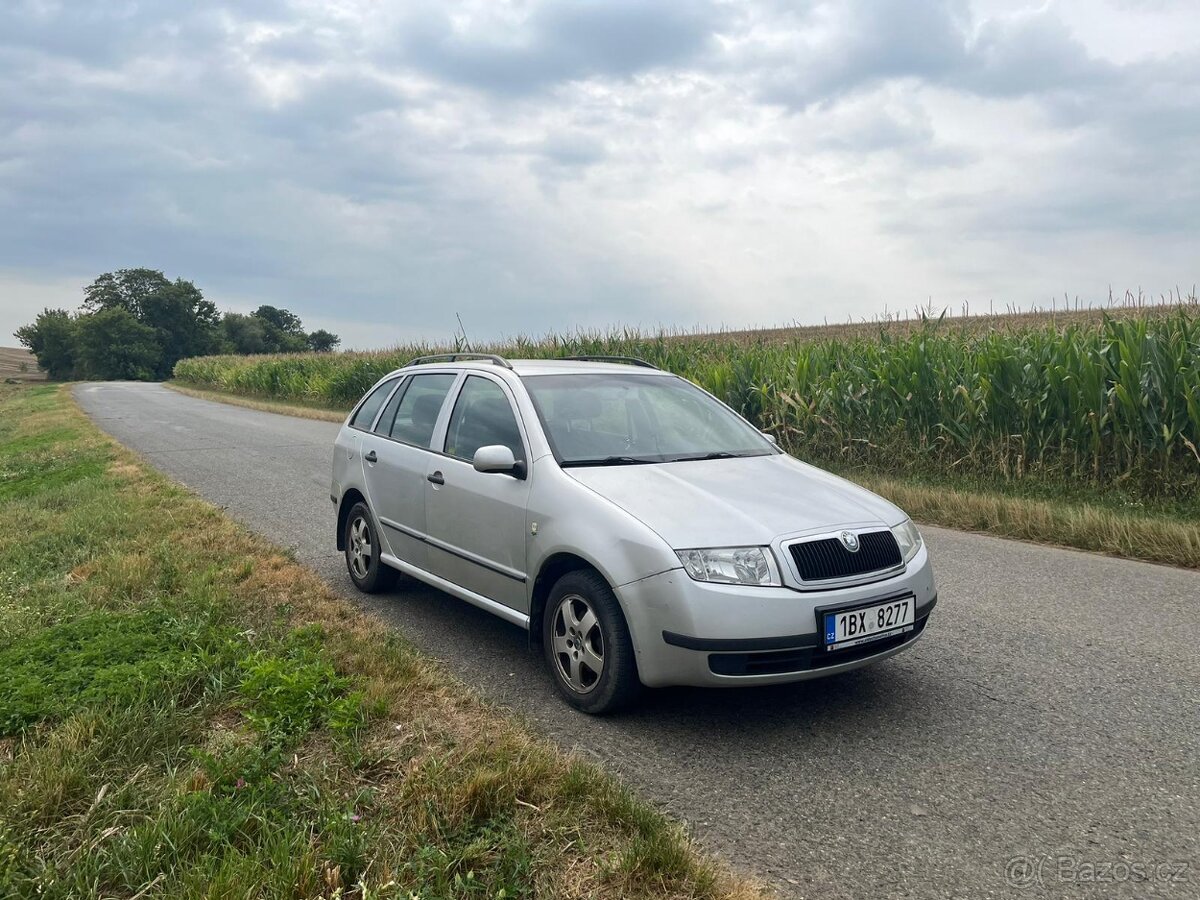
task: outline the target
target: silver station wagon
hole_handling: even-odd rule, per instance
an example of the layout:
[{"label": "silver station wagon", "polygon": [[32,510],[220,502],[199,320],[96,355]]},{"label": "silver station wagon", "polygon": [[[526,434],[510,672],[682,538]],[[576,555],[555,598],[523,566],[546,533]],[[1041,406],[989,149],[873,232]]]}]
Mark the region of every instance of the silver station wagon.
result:
[{"label": "silver station wagon", "polygon": [[584,712],[603,713],[628,705],[645,685],[741,686],[788,682],[843,672],[897,654],[919,638],[937,599],[931,565],[919,531],[900,509],[871,492],[782,453],[773,440],[698,386],[639,360],[612,358],[512,360],[472,353],[420,358],[383,378],[357,405],[335,439],[331,497],[337,508],[337,541],[355,586],[368,593],[389,589],[399,571],[526,628],[562,697]]}]

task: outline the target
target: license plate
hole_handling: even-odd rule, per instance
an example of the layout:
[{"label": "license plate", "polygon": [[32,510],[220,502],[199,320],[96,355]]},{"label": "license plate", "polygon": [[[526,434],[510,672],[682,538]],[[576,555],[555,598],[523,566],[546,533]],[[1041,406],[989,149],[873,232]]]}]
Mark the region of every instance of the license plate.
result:
[{"label": "license plate", "polygon": [[852,609],[829,612],[825,614],[824,640],[827,651],[841,650],[913,630],[915,619],[915,596],[906,596],[873,605]]}]

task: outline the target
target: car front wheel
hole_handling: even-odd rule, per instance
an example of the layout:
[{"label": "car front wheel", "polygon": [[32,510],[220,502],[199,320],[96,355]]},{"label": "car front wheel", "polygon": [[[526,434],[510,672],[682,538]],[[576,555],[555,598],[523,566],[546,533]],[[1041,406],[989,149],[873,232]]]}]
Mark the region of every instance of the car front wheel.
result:
[{"label": "car front wheel", "polygon": [[632,642],[617,599],[604,579],[593,571],[579,570],[563,575],[551,590],[543,623],[543,649],[547,666],[559,692],[572,706],[590,714],[605,714],[629,706],[641,691]]},{"label": "car front wheel", "polygon": [[388,589],[394,585],[397,573],[382,562],[380,542],[369,509],[365,503],[358,502],[351,509],[346,520],[344,539],[346,563],[349,575],[357,588],[365,593],[377,593]]}]

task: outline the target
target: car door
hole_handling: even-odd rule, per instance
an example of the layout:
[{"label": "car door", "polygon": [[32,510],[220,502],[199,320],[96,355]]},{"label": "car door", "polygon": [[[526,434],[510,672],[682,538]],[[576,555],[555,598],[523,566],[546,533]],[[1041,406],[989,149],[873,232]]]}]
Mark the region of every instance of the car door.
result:
[{"label": "car door", "polygon": [[431,571],[460,586],[527,614],[526,562],[527,508],[530,485],[527,477],[475,471],[472,462],[476,449],[491,445],[508,445],[516,459],[528,462],[527,441],[507,388],[497,378],[473,373],[462,382],[451,411],[442,448],[444,455],[432,459],[427,470],[426,530]]},{"label": "car door", "polygon": [[361,449],[368,500],[380,524],[384,543],[394,556],[421,569],[429,568],[425,542],[426,514],[426,477],[429,460],[435,456],[431,449],[442,406],[458,376],[449,372],[411,374],[391,396],[371,431],[362,436]]}]

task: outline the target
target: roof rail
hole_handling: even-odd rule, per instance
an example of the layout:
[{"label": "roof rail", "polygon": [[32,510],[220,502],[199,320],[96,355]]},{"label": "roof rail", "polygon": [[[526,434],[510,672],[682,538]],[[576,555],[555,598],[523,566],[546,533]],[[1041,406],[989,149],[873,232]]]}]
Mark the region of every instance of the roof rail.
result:
[{"label": "roof rail", "polygon": [[562,358],[567,360],[580,361],[607,362],[616,363],[623,363],[635,366],[659,370],[659,367],[649,362],[642,359],[628,356],[604,355],[575,355]]},{"label": "roof rail", "polygon": [[408,362],[405,367],[441,361],[454,362],[461,360],[487,360],[495,364],[510,369],[514,368],[508,360],[495,354],[473,353],[463,353],[455,352],[429,355],[417,357]]}]

